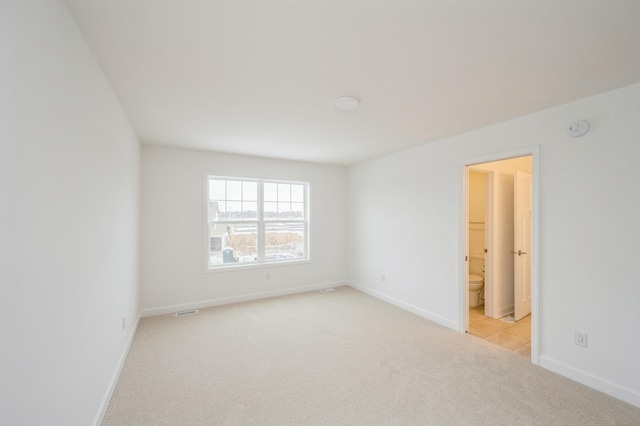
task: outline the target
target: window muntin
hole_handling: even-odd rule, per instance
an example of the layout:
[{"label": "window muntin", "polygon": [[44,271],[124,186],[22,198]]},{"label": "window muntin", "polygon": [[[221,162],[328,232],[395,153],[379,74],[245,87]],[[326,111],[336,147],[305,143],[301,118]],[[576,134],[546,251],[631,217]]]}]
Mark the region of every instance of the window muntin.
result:
[{"label": "window muntin", "polygon": [[305,214],[305,184],[283,183],[265,183],[264,208],[264,220],[304,220]]},{"label": "window muntin", "polygon": [[208,235],[207,254],[208,270],[224,267],[239,267],[254,264],[266,264],[276,262],[293,262],[308,259],[308,183],[300,182],[281,182],[208,176],[208,204],[207,219]]},{"label": "window muntin", "polygon": [[258,217],[258,182],[215,178],[209,178],[209,220],[224,221],[249,220],[256,221]]}]

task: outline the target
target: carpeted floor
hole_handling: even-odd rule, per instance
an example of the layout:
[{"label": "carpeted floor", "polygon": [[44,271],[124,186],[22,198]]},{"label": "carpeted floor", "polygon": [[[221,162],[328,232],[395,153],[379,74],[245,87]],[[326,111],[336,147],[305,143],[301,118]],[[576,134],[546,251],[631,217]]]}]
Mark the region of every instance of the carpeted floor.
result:
[{"label": "carpeted floor", "polygon": [[530,364],[528,359],[475,337],[455,332],[347,287],[328,293],[313,292],[205,309],[197,315],[178,318],[170,315],[142,319],[103,424],[110,425],[640,425],[640,409]]}]

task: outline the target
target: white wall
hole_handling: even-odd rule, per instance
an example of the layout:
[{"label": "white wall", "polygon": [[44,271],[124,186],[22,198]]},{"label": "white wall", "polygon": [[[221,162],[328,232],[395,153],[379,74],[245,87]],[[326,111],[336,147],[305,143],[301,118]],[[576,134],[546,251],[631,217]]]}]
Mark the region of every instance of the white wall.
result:
[{"label": "white wall", "polygon": [[[637,243],[640,239],[640,168],[637,163],[640,156],[640,85],[634,85],[500,124],[350,167],[348,173],[350,279],[367,291],[396,302],[452,328],[460,329],[460,243],[462,164],[468,159],[534,145],[540,145],[539,172],[540,176],[540,278],[540,364],[640,406],[640,340],[634,339],[640,319],[640,286],[638,282]],[[566,136],[568,125],[576,119],[587,119],[591,125],[591,131],[580,139]],[[573,345],[574,329],[588,333],[588,349]],[[386,273],[386,283],[379,278]]]},{"label": "white wall", "polygon": [[[144,315],[148,315],[290,292],[299,289],[345,283],[346,276],[346,168],[205,152],[201,151],[142,146],[142,181],[141,262],[142,284],[141,302]],[[298,265],[274,266],[245,270],[204,272],[204,219],[204,178],[207,173],[222,176],[276,179],[310,182],[311,262]],[[265,279],[267,270],[271,279]]]},{"label": "white wall", "polygon": [[[88,425],[98,419],[137,317],[137,300],[139,145],[114,95],[106,82],[65,7],[61,2],[48,0],[11,0],[2,2],[0,8],[0,57],[3,61],[0,67],[0,425]],[[121,319],[126,315],[128,323],[125,331],[121,330]]]}]

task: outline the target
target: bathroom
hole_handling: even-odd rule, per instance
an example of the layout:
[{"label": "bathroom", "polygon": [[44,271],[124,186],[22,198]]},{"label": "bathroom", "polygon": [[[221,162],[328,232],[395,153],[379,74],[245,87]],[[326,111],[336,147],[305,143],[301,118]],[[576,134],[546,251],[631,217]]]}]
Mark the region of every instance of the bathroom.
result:
[{"label": "bathroom", "polygon": [[[517,176],[522,174],[531,176],[531,156],[521,157],[470,166],[468,170],[468,279],[469,333],[514,350],[518,347],[525,356],[530,346],[530,299],[528,310],[523,312],[518,302],[516,272],[518,263],[514,229],[516,213],[515,193]],[[521,258],[531,251],[524,249]]]},{"label": "bathroom", "polygon": [[486,177],[484,172],[473,170],[469,170],[469,222],[468,227],[469,249],[469,307],[478,307],[484,305],[485,250],[486,226],[485,217]]}]

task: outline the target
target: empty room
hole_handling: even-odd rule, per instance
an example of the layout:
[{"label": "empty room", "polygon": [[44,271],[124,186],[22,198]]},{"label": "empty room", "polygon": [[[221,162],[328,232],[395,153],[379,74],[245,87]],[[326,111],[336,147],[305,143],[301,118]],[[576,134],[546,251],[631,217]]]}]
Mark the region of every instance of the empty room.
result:
[{"label": "empty room", "polygon": [[640,308],[640,283],[636,248],[640,233],[640,2],[629,0],[538,1],[332,0],[320,2],[283,0],[1,0],[0,9],[0,425],[640,425]]}]

